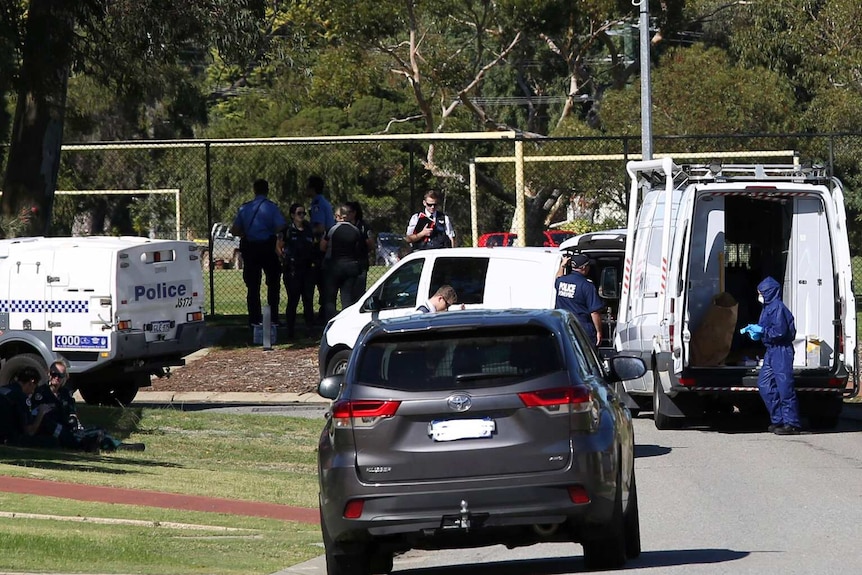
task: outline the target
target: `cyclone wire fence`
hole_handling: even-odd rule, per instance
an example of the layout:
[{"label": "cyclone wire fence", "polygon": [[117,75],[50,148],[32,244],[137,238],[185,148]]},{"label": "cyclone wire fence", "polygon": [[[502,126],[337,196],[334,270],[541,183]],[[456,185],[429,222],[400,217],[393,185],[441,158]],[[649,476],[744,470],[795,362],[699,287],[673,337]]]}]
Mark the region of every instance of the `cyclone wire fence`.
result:
[{"label": "cyclone wire fence", "polygon": [[[231,222],[240,204],[252,198],[252,181],[263,177],[270,182],[270,197],[286,213],[293,202],[307,207],[309,199],[304,192],[306,177],[316,173],[325,179],[327,197],[335,207],[346,201],[358,201],[372,230],[381,236],[396,235],[370,254],[369,287],[406,248],[396,240],[405,233],[409,217],[421,208],[425,192],[432,189],[444,192],[443,209],[453,219],[457,246],[473,245],[481,234],[497,231],[520,232],[517,244],[542,245],[542,230],[569,221],[564,227],[576,231],[614,227],[625,221],[627,188],[625,162],[640,158],[640,136],[524,139],[512,132],[484,133],[221,140],[143,141],[64,145],[57,188],[67,193],[56,197],[53,221],[53,234],[89,234],[91,224],[105,222],[108,233],[133,232],[150,237],[192,239],[201,243],[209,314],[245,316],[245,290],[240,273],[228,260],[214,259],[211,234],[214,224]],[[855,284],[862,287],[862,221],[857,217],[862,211],[862,133],[821,134],[662,136],[654,137],[654,156],[671,155],[680,163],[719,161],[727,163],[791,163],[794,152],[801,161],[824,165],[845,184]],[[96,190],[139,191],[140,195],[91,195]],[[158,190],[179,190],[177,202],[172,194],[148,192]]]}]

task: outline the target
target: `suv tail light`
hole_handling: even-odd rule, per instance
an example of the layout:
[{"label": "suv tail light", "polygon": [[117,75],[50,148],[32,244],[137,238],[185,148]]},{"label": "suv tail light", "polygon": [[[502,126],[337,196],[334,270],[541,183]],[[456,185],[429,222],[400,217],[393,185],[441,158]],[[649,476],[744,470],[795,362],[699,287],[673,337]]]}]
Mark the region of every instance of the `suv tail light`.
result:
[{"label": "suv tail light", "polygon": [[380,420],[391,417],[395,414],[401,402],[397,401],[377,400],[345,400],[334,403],[331,411],[333,424],[337,428],[372,427],[377,424]]},{"label": "suv tail light", "polygon": [[582,386],[576,387],[566,387],[532,391],[519,393],[518,395],[526,407],[541,407],[548,408],[559,407],[565,405],[572,405],[575,411],[586,411],[590,409],[591,401],[591,396],[589,388]]}]

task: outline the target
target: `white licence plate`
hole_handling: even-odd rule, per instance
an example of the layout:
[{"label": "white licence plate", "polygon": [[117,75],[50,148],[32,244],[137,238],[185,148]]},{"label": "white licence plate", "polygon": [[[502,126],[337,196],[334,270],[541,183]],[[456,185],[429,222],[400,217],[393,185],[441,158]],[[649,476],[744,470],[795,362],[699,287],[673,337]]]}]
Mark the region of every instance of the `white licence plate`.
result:
[{"label": "white licence plate", "polygon": [[165,333],[170,331],[172,326],[171,325],[172,321],[168,320],[153,322],[150,325],[150,331],[156,333]]},{"label": "white licence plate", "polygon": [[429,434],[433,441],[450,441],[463,439],[482,438],[490,438],[496,430],[496,425],[494,420],[490,418],[483,418],[481,419],[441,420],[432,421],[429,426]]}]

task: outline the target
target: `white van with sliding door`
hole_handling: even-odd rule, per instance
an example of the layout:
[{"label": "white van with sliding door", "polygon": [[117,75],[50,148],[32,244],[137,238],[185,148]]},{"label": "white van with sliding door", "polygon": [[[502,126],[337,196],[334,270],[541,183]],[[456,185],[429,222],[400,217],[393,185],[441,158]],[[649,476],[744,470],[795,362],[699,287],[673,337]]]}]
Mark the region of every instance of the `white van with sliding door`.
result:
[{"label": "white van with sliding door", "polygon": [[547,309],[553,308],[555,303],[555,280],[561,261],[561,251],[557,248],[523,247],[501,248],[458,248],[415,251],[402,259],[373,284],[359,300],[342,311],[325,326],[319,351],[319,367],[321,377],[342,372],[361,330],[372,320],[398,317],[416,313],[416,308],[430,298],[440,286],[448,284],[454,288],[458,296],[458,305],[450,308],[455,311],[463,304],[466,309],[506,309],[510,308]]}]

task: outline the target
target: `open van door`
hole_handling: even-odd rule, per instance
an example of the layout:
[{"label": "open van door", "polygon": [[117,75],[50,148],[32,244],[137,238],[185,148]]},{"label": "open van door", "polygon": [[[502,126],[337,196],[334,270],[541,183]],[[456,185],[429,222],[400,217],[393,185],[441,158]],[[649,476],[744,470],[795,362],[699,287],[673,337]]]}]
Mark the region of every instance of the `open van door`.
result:
[{"label": "open van door", "polygon": [[850,374],[852,385],[851,397],[857,395],[859,391],[859,378],[858,369],[855,365],[857,357],[856,305],[852,282],[852,267],[849,249],[849,243],[845,241],[848,236],[844,200],[843,187],[840,181],[832,177],[832,198],[835,205],[838,233],[834,235],[837,239],[834,249],[838,279],[839,298],[844,342],[843,349],[843,360]]}]

